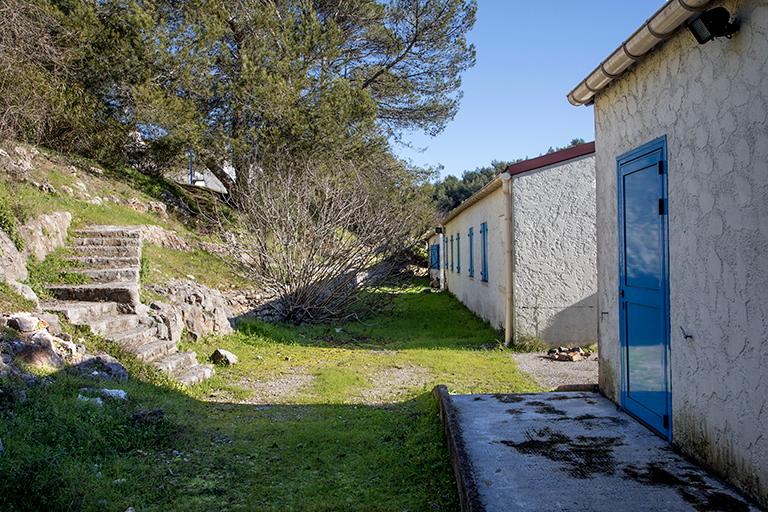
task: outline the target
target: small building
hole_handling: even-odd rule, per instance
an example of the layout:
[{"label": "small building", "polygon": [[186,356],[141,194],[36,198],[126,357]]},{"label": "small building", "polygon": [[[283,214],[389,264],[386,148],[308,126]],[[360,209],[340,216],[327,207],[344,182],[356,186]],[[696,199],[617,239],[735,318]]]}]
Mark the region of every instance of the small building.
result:
[{"label": "small building", "polygon": [[511,165],[488,184],[449,213],[432,242],[442,248],[432,250],[442,265],[442,284],[471,310],[505,332],[505,342],[509,343],[527,337],[536,337],[552,345],[593,343],[596,339],[596,272],[594,143],[586,143]]},{"label": "small building", "polygon": [[690,456],[708,466],[762,503],[768,506],[768,3],[764,0],[670,0],[567,96],[574,105],[594,104],[596,137],[600,387],[603,393]]}]

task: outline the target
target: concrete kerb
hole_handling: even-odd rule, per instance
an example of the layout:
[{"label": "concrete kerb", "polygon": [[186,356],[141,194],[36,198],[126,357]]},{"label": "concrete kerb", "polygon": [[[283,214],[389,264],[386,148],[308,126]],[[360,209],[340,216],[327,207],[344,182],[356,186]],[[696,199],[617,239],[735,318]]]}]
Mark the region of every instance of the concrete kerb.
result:
[{"label": "concrete kerb", "polygon": [[454,473],[462,512],[485,512],[485,508],[480,498],[470,461],[461,433],[461,428],[457,418],[457,411],[452,402],[446,386],[442,385],[437,385],[432,392],[438,403],[439,411]]}]

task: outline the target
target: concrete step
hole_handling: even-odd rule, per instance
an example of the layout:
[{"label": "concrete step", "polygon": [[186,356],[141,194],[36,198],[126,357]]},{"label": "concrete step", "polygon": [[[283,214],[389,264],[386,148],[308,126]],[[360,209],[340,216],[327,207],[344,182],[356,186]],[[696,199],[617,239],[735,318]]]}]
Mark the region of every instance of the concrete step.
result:
[{"label": "concrete step", "polygon": [[139,267],[129,267],[127,268],[113,268],[101,269],[77,270],[74,272],[87,276],[92,282],[97,283],[122,282],[138,283],[139,279]]},{"label": "concrete step", "polygon": [[93,319],[87,322],[93,331],[111,340],[115,336],[125,332],[130,331],[139,327],[140,317],[135,314],[115,314]]},{"label": "concrete step", "polygon": [[132,328],[127,329],[123,331],[116,331],[110,334],[107,338],[118,343],[126,349],[132,349],[148,342],[156,340],[157,331],[156,327],[152,327],[139,324]]},{"label": "concrete step", "polygon": [[134,283],[121,283],[101,283],[77,285],[50,285],[46,287],[56,299],[64,301],[109,302],[115,302],[133,308],[140,303],[139,290],[138,284]]},{"label": "concrete step", "polygon": [[71,245],[76,246],[120,246],[139,247],[141,244],[141,238],[115,237],[80,237],[72,239]]},{"label": "concrete step", "polygon": [[212,365],[201,365],[199,364],[192,367],[180,374],[176,376],[176,379],[184,385],[189,386],[202,382],[213,376],[214,373],[214,369]]},{"label": "concrete step", "polygon": [[117,268],[140,267],[140,257],[122,257],[100,256],[80,256],[78,257],[69,257],[65,260],[72,262],[76,267],[84,269],[108,269]]},{"label": "concrete step", "polygon": [[197,361],[195,352],[176,352],[157,360],[152,364],[165,373],[172,376],[181,374],[185,372],[190,368],[198,364]]},{"label": "concrete step", "polygon": [[86,256],[117,257],[125,258],[123,257],[140,258],[141,256],[141,246],[114,246],[92,245],[73,246],[72,249],[76,256]]},{"label": "concrete step", "polygon": [[132,238],[137,239],[141,238],[141,232],[138,228],[127,226],[103,226],[93,225],[86,228],[78,229],[74,231],[75,235],[79,237],[88,238]]},{"label": "concrete step", "polygon": [[79,325],[85,324],[93,320],[110,315],[117,315],[119,311],[119,305],[114,302],[94,302],[72,301],[47,301],[40,304],[44,311],[63,314],[71,323]]},{"label": "concrete step", "polygon": [[175,343],[169,340],[156,340],[128,348],[129,351],[135,355],[141,360],[145,362],[150,362],[155,361],[175,352],[177,349]]}]

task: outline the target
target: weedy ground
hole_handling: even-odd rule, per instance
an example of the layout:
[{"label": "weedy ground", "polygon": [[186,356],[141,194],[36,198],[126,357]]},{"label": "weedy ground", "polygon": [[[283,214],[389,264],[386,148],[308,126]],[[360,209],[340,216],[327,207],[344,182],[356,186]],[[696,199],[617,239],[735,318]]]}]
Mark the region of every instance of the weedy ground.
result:
[{"label": "weedy ground", "polygon": [[[425,282],[389,290],[392,305],[360,322],[307,326],[273,325],[244,320],[235,334],[186,344],[201,356],[222,347],[238,355],[238,365],[218,368],[214,379],[188,390],[180,389],[146,366],[121,354],[133,376],[127,383],[108,385],[128,391],[128,403],[106,402],[102,408],[76,400],[80,388],[94,384],[79,377],[57,375],[50,383],[23,390],[19,383],[3,382],[0,398],[0,435],[6,451],[0,457],[0,510],[123,510],[132,506],[137,511],[243,510],[254,511],[398,511],[457,510],[458,506],[450,464],[434,402],[428,391],[440,382],[454,392],[517,392],[538,390],[531,379],[517,370],[509,352],[498,347],[498,334],[446,293],[424,293]],[[164,420],[151,425],[130,419],[137,410],[163,408]],[[82,330],[78,334],[87,344],[116,351],[112,345]]]}]

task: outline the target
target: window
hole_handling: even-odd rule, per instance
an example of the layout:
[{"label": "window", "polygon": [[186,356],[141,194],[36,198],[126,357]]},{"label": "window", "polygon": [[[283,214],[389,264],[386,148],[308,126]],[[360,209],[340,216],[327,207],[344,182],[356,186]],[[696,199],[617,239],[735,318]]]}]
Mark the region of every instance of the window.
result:
[{"label": "window", "polygon": [[489,277],[488,268],[488,230],[487,223],[483,222],[480,227],[481,241],[481,262],[482,266],[481,271],[481,280],[484,282],[488,282]]},{"label": "window", "polygon": [[443,236],[443,251],[444,257],[443,255],[444,261],[444,267],[447,271],[448,267],[448,242],[447,237]]},{"label": "window", "polygon": [[454,270],[454,238],[452,234],[450,237],[450,248],[451,254],[450,269],[452,273]]},{"label": "window", "polygon": [[436,243],[430,246],[430,269],[439,270],[440,266],[440,260],[439,262],[440,252],[440,247],[438,243]]},{"label": "window", "polygon": [[460,240],[460,234],[456,234],[456,240],[457,262],[457,273],[460,273],[461,269],[461,261]]},{"label": "window", "polygon": [[474,278],[474,262],[473,245],[474,231],[473,227],[469,227],[468,232],[468,239],[469,259],[469,263],[468,274],[470,278]]}]

